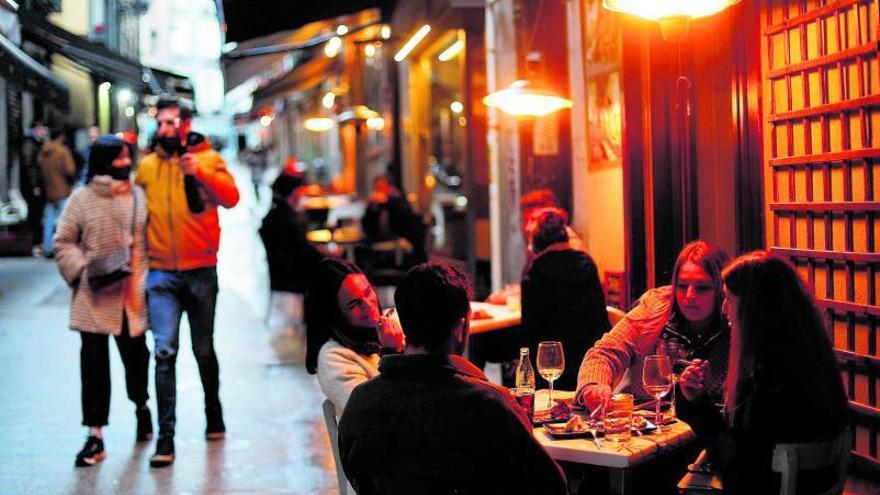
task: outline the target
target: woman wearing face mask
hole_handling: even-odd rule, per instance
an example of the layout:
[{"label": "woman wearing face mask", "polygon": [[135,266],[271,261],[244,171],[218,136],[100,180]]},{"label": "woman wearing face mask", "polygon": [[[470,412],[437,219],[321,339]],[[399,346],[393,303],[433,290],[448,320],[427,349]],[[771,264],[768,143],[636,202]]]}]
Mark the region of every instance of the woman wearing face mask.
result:
[{"label": "woman wearing face mask", "polygon": [[99,138],[91,148],[86,185],[73,192],[59,221],[55,235],[57,261],[61,274],[73,290],[70,314],[70,327],[81,335],[80,365],[83,425],[88,427],[88,439],[74,461],[77,467],[95,465],[106,457],[102,437],[102,427],[108,423],[110,399],[110,373],[108,336],[113,335],[124,365],[128,397],[134,403],[137,423],[136,441],[146,441],[152,437],[151,413],[147,406],[148,365],[150,353],[147,347],[144,333],[148,326],[144,286],[147,273],[146,236],[147,205],[143,189],[132,184],[129,178],[132,165],[130,147],[123,141],[110,134]]},{"label": "woman wearing face mask", "polygon": [[682,351],[682,357],[688,359],[700,358],[711,361],[711,367],[708,371],[707,388],[711,397],[720,399],[726,374],[729,343],[729,332],[721,313],[722,293],[721,270],[729,258],[724,251],[709,242],[698,240],[687,244],[678,255],[672,274],[672,285],[649,290],[640,299],[636,306],[587,352],[579,369],[577,400],[592,410],[604,403],[611,395],[613,383],[620,379],[619,390],[633,394],[637,400],[651,398],[642,385],[642,368],[645,356],[665,353],[667,344],[675,343]]},{"label": "woman wearing face mask", "polygon": [[306,356],[306,366],[309,373],[317,373],[319,383],[324,393],[335,405],[337,416],[341,415],[351,393],[356,386],[377,375],[380,356],[383,352],[400,352],[404,345],[403,334],[398,324],[394,319],[381,316],[377,295],[367,278],[354,264],[334,258],[326,258],[321,262],[306,300],[307,351]]}]

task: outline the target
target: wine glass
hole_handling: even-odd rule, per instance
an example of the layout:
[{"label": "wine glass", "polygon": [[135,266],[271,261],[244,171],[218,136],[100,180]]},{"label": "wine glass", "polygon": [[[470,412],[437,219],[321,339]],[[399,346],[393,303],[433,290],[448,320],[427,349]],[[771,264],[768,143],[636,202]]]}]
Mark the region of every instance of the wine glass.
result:
[{"label": "wine glass", "polygon": [[538,348],[536,362],[539,374],[549,383],[549,407],[553,408],[553,382],[560,377],[565,367],[565,363],[562,345],[559,341],[552,341],[548,342],[540,342]]},{"label": "wine glass", "polygon": [[660,398],[669,393],[672,387],[673,379],[672,365],[669,356],[665,355],[651,355],[646,357],[643,367],[643,385],[646,391],[654,397],[656,401],[655,408],[655,422],[658,428],[658,433],[660,430]]},{"label": "wine glass", "polygon": [[673,383],[671,399],[671,417],[674,417],[676,409],[676,395],[675,384],[680,376],[689,364],[687,352],[680,342],[673,340],[662,340],[660,348],[663,351],[658,353],[668,355],[672,364],[673,376]]}]

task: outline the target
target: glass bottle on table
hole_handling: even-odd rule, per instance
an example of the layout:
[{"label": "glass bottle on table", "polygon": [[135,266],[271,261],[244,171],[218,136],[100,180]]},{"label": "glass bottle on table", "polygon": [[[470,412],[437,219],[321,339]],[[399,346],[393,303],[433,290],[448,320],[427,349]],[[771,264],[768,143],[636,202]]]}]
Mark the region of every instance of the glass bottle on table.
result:
[{"label": "glass bottle on table", "polygon": [[520,358],[515,373],[515,397],[519,405],[526,413],[531,421],[534,411],[535,379],[534,370],[530,362],[529,347],[522,347],[520,350]]},{"label": "glass bottle on table", "polygon": [[565,362],[562,345],[559,341],[550,341],[539,343],[536,360],[538,371],[541,376],[549,382],[549,408],[553,408],[553,382],[561,376],[565,366]]},{"label": "glass bottle on table", "polygon": [[645,358],[643,369],[643,385],[645,390],[655,398],[655,422],[660,432],[661,426],[660,399],[671,391],[673,381],[672,364],[668,355],[650,355]]}]

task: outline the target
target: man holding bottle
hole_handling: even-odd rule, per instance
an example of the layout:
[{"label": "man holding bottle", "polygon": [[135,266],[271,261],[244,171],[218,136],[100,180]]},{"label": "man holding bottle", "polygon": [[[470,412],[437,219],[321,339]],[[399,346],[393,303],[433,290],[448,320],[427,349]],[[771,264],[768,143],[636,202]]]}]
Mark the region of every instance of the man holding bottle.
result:
[{"label": "man holding bottle", "polygon": [[149,215],[147,237],[150,272],[146,281],[150,321],[154,336],[159,435],[155,453],[149,461],[152,467],[168,466],[175,460],[174,447],[176,391],[176,361],[179,342],[179,326],[182,313],[186,312],[190,324],[192,345],[204,390],[207,440],[220,440],[226,435],[219,395],[219,366],[213,343],[213,336],[216,296],[218,291],[216,265],[220,234],[217,207],[231,208],[239,201],[239,194],[234,181],[222,158],[203,141],[187,147],[187,141],[192,141],[189,131],[192,111],[176,99],[162,98],[157,104],[157,149],[142,159],[138,167],[136,181],[146,192]]}]

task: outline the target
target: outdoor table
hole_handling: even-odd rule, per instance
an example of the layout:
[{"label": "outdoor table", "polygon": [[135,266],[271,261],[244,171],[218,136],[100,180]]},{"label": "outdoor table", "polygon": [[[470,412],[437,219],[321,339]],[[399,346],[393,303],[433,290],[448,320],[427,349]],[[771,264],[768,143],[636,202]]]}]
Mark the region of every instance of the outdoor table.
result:
[{"label": "outdoor table", "polygon": [[[634,434],[629,442],[619,443],[608,441],[600,437],[602,448],[597,448],[591,436],[577,438],[556,440],[541,426],[535,425],[534,436],[553,459],[572,463],[606,467],[610,469],[610,494],[621,495],[630,493],[632,487],[631,472],[634,467],[692,442],[695,438],[695,432],[685,423],[679,420],[674,423],[662,426],[662,433],[653,432],[638,436]],[[554,391],[554,400],[560,400],[573,397],[573,392]],[[535,404],[537,408],[542,407],[546,408],[546,397],[541,401],[536,394]]]},{"label": "outdoor table", "polygon": [[521,311],[511,309],[505,305],[498,305],[482,302],[471,301],[470,305],[472,313],[480,310],[491,316],[491,318],[483,319],[470,318],[470,334],[472,335],[510,328],[520,325],[521,319]]},{"label": "outdoor table", "polygon": [[354,263],[354,246],[363,241],[363,234],[357,229],[343,227],[332,231],[328,229],[323,229],[313,230],[306,233],[306,238],[308,242],[325,246],[329,252],[342,251],[348,261]]}]

